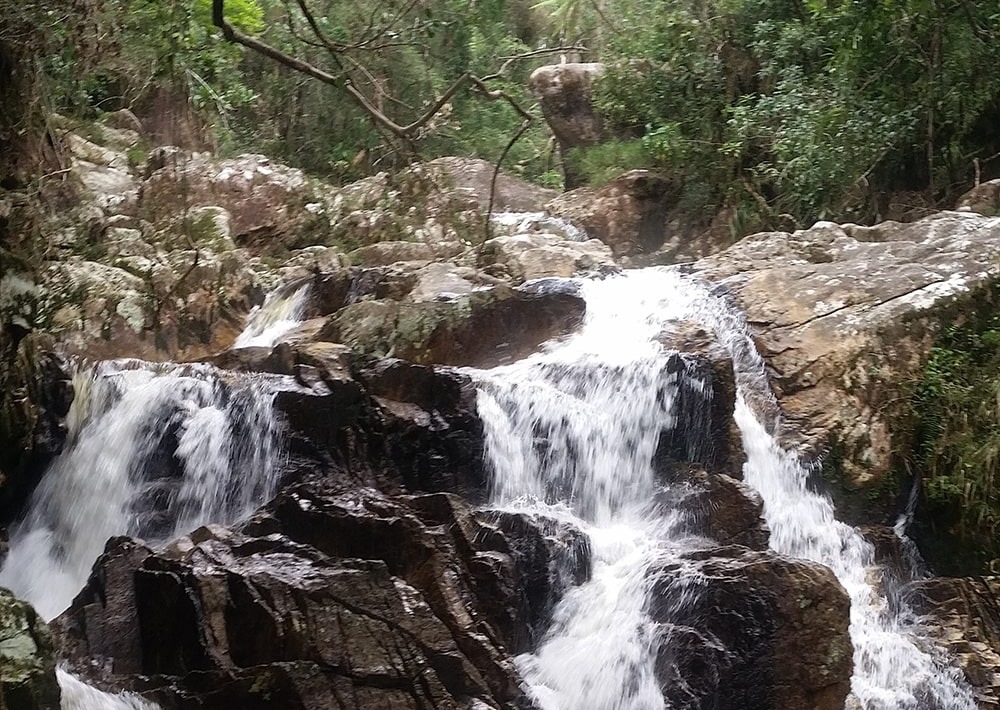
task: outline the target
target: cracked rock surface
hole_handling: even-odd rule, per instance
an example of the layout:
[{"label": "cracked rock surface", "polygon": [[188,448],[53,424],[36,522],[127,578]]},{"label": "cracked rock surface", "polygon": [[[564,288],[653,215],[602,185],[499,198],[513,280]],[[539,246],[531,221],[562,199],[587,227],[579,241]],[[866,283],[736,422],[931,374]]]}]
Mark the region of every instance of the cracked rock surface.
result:
[{"label": "cracked rock surface", "polygon": [[835,442],[843,448],[845,472],[855,486],[872,484],[889,472],[894,441],[890,425],[900,385],[918,374],[938,332],[952,321],[966,302],[990,298],[1000,269],[1000,219],[972,213],[944,212],[913,223],[886,222],[872,227],[822,222],[795,233],[771,232],[749,236],[725,251],[698,261],[694,269],[711,281],[720,282],[746,315],[759,348],[773,372],[773,383],[787,422],[783,434],[788,442],[815,451],[822,451]]}]

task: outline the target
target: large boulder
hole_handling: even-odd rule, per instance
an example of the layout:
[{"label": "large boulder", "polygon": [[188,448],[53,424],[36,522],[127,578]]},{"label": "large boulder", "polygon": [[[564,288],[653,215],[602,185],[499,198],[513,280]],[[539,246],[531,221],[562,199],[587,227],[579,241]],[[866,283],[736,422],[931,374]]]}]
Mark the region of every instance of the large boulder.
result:
[{"label": "large boulder", "polygon": [[570,332],[580,323],[586,305],[580,297],[566,289],[512,289],[500,286],[445,302],[401,303],[389,300],[362,301],[346,306],[333,315],[318,335],[319,339],[343,343],[364,354],[399,357],[420,364],[444,364],[483,367],[511,361],[527,355],[550,338]]},{"label": "large boulder", "polygon": [[[153,695],[173,707],[401,708],[530,708],[506,648],[524,644],[509,634],[540,613],[533,605],[551,603],[553,591],[540,582],[554,554],[513,548],[501,526],[476,518],[458,498],[446,495],[389,498],[372,490],[358,489],[337,493],[300,485],[285,491],[239,529],[201,528],[158,553],[127,537],[112,540],[83,591],[56,624],[65,658],[72,667],[99,686],[123,686]],[[533,535],[544,547],[553,530],[544,524]]]},{"label": "large boulder", "polygon": [[60,692],[56,677],[55,647],[47,626],[30,605],[15,598],[8,590],[0,588],[0,708],[15,710],[52,710],[59,707]]},{"label": "large boulder", "polygon": [[1000,220],[967,213],[947,212],[914,223],[889,222],[870,227],[823,222],[795,233],[773,232],[751,235],[723,252],[696,262],[695,270],[710,280],[723,282],[753,329],[758,347],[772,371],[771,379],[785,416],[783,440],[815,453],[837,448],[847,485],[853,488],[882,484],[893,465],[893,451],[905,444],[891,427],[902,401],[899,386],[918,375],[938,333],[971,306],[982,307],[989,302],[1000,267],[995,257],[1000,249]]},{"label": "large boulder", "polygon": [[494,274],[507,276],[516,283],[542,278],[557,277],[565,278],[605,270],[618,269],[610,249],[598,239],[576,241],[564,239],[557,235],[546,233],[519,233],[511,235],[492,238],[483,244],[478,256],[479,264],[485,264],[485,269]]},{"label": "large boulder", "polygon": [[736,546],[690,553],[660,569],[653,591],[650,615],[661,627],[657,666],[657,675],[672,708],[692,710],[709,707],[719,710],[842,710],[851,685],[852,647],[848,631],[850,600],[830,570],[820,565]]}]

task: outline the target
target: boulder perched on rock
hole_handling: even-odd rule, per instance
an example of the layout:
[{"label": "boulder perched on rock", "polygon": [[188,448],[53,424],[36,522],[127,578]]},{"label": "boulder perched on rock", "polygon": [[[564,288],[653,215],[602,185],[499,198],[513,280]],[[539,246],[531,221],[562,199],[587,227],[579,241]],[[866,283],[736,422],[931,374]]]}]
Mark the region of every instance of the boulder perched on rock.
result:
[{"label": "boulder perched on rock", "polygon": [[582,176],[567,163],[566,152],[572,148],[595,145],[604,138],[603,118],[595,111],[591,96],[593,84],[604,73],[605,67],[599,63],[564,63],[540,67],[533,72],[529,80],[529,88],[539,102],[546,120],[557,139],[563,160],[565,189],[572,189],[582,184]]},{"label": "boulder perched on rock", "polygon": [[[305,485],[288,489],[239,529],[201,528],[158,553],[127,537],[112,540],[84,590],[57,623],[63,651],[70,665],[99,685],[118,684],[153,695],[173,707],[401,708],[530,708],[504,644],[523,646],[523,638],[507,636],[526,627],[561,590],[545,586],[552,559],[561,553],[514,549],[500,525],[477,519],[457,497],[444,495],[390,498],[370,489],[333,493]],[[577,579],[586,574],[587,556],[575,543],[577,572],[567,572]],[[554,531],[545,524],[533,534],[543,549]]]},{"label": "boulder perched on rock", "polygon": [[657,660],[657,674],[671,707],[688,710],[710,707],[720,710],[842,710],[851,685],[852,647],[848,631],[850,600],[830,570],[820,565],[735,546],[685,554],[682,561],[662,568],[653,592],[650,614],[663,628]]},{"label": "boulder perched on rock", "polygon": [[12,710],[52,710],[59,707],[60,692],[55,673],[55,651],[48,627],[29,604],[15,598],[8,590],[0,588],[0,707]]}]

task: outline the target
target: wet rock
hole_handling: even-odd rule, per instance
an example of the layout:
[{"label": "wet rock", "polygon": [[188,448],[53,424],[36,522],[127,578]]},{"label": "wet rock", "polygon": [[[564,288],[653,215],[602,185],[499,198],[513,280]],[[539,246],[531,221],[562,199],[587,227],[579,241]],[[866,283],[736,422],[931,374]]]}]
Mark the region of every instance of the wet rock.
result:
[{"label": "wet rock", "polygon": [[[480,522],[456,496],[441,495],[390,498],[369,489],[322,493],[306,485],[288,489],[238,530],[202,528],[158,553],[126,538],[111,541],[84,590],[56,624],[64,653],[72,668],[100,686],[114,685],[150,693],[171,707],[406,708],[529,708],[495,618],[508,618],[522,608],[512,583],[535,573],[518,569],[526,556],[515,551],[500,528]],[[499,596],[480,593],[484,589],[505,591]],[[550,535],[551,529],[543,526],[536,536]]]},{"label": "wet rock", "polygon": [[670,481],[675,484],[686,484],[682,490],[672,489],[658,494],[658,502],[667,510],[680,510],[688,515],[693,530],[710,538],[722,546],[738,545],[759,551],[767,550],[770,532],[763,515],[763,503],[761,497],[754,489],[740,481],[723,474],[711,474],[700,468],[691,466],[686,472],[675,471]]},{"label": "wet rock", "polygon": [[568,589],[589,580],[591,570],[591,550],[589,538],[575,527],[555,519],[533,514],[486,510],[476,514],[478,520],[501,531],[508,547],[502,551],[485,551],[477,553],[470,562],[470,569],[480,582],[479,596],[494,612],[493,617],[506,639],[508,650],[514,655],[537,647],[547,626],[556,603]]},{"label": "wet rock", "polygon": [[992,576],[971,578],[928,578],[911,583],[906,590],[906,598],[923,618],[924,625],[933,639],[950,652],[973,689],[980,709],[1000,708],[1000,578]]},{"label": "wet rock", "polygon": [[484,449],[482,423],[478,416],[475,388],[469,376],[446,369],[419,365],[397,359],[386,359],[375,361],[358,361],[352,371],[371,399],[370,415],[362,427],[367,454],[384,476],[411,491],[444,491],[460,493],[471,500],[482,501],[485,494]]},{"label": "wet rock", "polygon": [[392,301],[364,301],[344,307],[330,319],[319,335],[320,339],[344,343],[364,354],[399,357],[420,364],[470,365],[483,367],[511,361],[527,355],[548,339],[567,333],[579,324],[586,306],[581,298],[565,294],[534,294],[497,286],[489,291],[476,292],[447,303],[400,303]]},{"label": "wet rock", "polygon": [[8,395],[0,400],[0,522],[11,520],[22,507],[49,462],[61,452],[67,431],[66,419],[74,394],[72,380],[67,363],[56,355],[38,350],[32,338],[14,341],[6,328],[0,331],[0,390]]},{"label": "wet rock", "polygon": [[51,710],[59,707],[60,692],[55,673],[55,651],[48,627],[29,604],[17,599],[6,589],[0,588],[0,707],[15,710]]},{"label": "wet rock", "polygon": [[654,587],[651,617],[663,626],[657,661],[657,676],[672,707],[692,709],[710,707],[720,710],[842,710],[851,685],[852,647],[848,631],[850,600],[830,570],[820,565],[736,546],[685,554],[681,562],[662,567]]},{"label": "wet rock", "polygon": [[715,352],[684,351],[671,354],[662,375],[661,398],[673,398],[676,417],[671,427],[661,432],[653,462],[655,470],[669,477],[673,468],[680,463],[682,470],[686,470],[686,464],[696,463],[710,470],[741,477],[743,458],[739,432],[731,420],[735,403],[736,391],[730,358]]}]

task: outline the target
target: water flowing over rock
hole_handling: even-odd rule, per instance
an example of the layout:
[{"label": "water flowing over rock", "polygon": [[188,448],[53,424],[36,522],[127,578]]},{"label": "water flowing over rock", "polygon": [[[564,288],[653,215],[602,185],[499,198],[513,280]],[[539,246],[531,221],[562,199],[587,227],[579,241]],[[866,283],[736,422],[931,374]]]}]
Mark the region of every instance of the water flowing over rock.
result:
[{"label": "water flowing over rock", "polygon": [[[492,165],[448,158],[333,189],[257,155],[223,160],[170,148],[156,149],[140,167],[123,155],[135,136],[120,130],[73,142],[74,165],[92,200],[54,244],[76,256],[49,261],[38,275],[4,273],[0,279],[0,355],[20,368],[4,384],[2,450],[0,496],[7,520],[36,488],[13,533],[0,578],[50,617],[71,605],[55,623],[62,656],[78,678],[59,671],[64,708],[255,707],[787,710],[966,710],[997,705],[995,580],[933,580],[913,573],[898,532],[843,523],[808,458],[833,442],[842,446],[853,485],[876,482],[888,469],[893,393],[920,365],[941,326],[970,300],[994,298],[1000,222],[966,210],[906,225],[818,225],[802,232],[760,234],[686,267],[618,272],[618,266],[696,259],[722,245],[716,232],[690,242],[675,228],[671,187],[649,173],[631,173],[603,190],[558,198],[501,174],[494,215],[486,229]],[[117,361],[70,365],[44,352],[59,340],[70,355],[211,360],[184,364]],[[543,204],[581,220],[583,231],[543,210]],[[989,212],[989,191],[962,206]]]},{"label": "water flowing over rock", "polygon": [[[494,515],[474,516],[456,496],[440,495],[390,498],[366,489],[335,493],[300,485],[285,491],[237,531],[203,527],[158,553],[128,538],[113,539],[83,592],[58,622],[65,654],[99,682],[127,682],[181,707],[233,707],[452,708],[467,707],[530,708],[501,644],[518,642],[502,633],[522,635],[530,616],[538,617],[561,590],[547,572],[552,553],[513,545],[502,530],[515,525],[544,548],[556,528],[525,517],[496,524]],[[571,545],[578,578],[586,573],[586,549]],[[102,659],[99,665],[86,665],[89,658]]]},{"label": "water flowing over rock", "polygon": [[656,570],[657,579],[651,594],[651,618],[662,625],[657,654],[657,675],[675,708],[717,708],[721,710],[753,710],[757,708],[796,708],[818,710],[841,710],[850,687],[852,647],[848,631],[849,599],[828,567],[734,547],[710,549],[682,556],[682,560]]},{"label": "water flowing over rock", "polygon": [[65,450],[50,466],[31,499],[24,518],[13,528],[9,551],[0,570],[0,583],[32,602],[47,619],[55,616],[67,605],[81,585],[108,537],[125,532],[163,541],[205,520],[228,520],[247,513],[269,497],[276,484],[278,448],[276,424],[269,395],[250,381],[227,382],[209,366],[154,366],[128,361],[104,363],[92,370],[81,370],[74,378],[75,399],[67,418],[68,434]]}]

